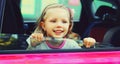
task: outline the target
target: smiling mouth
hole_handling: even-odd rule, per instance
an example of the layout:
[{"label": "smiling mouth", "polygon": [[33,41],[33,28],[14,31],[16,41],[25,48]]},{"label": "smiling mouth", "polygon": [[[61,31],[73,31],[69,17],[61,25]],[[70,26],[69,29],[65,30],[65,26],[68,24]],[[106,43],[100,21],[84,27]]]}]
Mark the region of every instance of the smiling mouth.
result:
[{"label": "smiling mouth", "polygon": [[53,32],[57,35],[59,35],[65,31],[61,30],[53,30]]}]

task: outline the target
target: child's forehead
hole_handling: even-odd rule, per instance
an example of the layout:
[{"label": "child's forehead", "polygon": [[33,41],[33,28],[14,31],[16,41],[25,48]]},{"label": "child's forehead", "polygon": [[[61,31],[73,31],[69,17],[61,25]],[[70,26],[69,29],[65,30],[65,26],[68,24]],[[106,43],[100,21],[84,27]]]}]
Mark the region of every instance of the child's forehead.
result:
[{"label": "child's forehead", "polygon": [[48,17],[48,16],[56,14],[55,15],[57,14],[58,16],[60,12],[60,16],[61,15],[67,16],[65,15],[69,16],[69,14],[68,10],[61,8],[52,8],[47,10],[45,15],[44,18]]}]

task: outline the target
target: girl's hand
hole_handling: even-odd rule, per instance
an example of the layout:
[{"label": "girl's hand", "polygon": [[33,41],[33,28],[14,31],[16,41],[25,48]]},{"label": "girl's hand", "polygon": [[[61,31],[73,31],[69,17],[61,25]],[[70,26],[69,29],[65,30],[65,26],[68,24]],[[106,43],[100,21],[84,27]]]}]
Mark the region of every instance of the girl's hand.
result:
[{"label": "girl's hand", "polygon": [[86,48],[90,48],[90,47],[95,45],[96,41],[94,38],[88,37],[83,39],[83,44],[84,44]]},{"label": "girl's hand", "polygon": [[30,38],[31,44],[31,46],[35,46],[40,43],[43,39],[44,38],[42,33],[34,33],[32,34],[31,34]]}]

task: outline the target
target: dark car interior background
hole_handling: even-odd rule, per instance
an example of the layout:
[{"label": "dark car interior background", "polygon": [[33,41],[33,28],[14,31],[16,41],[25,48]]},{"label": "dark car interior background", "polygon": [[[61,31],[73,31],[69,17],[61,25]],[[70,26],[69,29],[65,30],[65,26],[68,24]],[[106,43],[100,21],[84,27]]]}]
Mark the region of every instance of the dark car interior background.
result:
[{"label": "dark car interior background", "polygon": [[[32,0],[28,2],[23,0],[1,0],[0,3],[1,3],[0,8],[0,31],[1,35],[0,38],[3,38],[3,36],[8,36],[4,34],[19,34],[16,36],[18,37],[16,41],[13,43],[9,45],[5,45],[5,42],[7,42],[11,39],[9,38],[11,37],[6,37],[5,41],[8,38],[8,41],[2,42],[4,41],[0,40],[0,49],[3,50],[14,50],[18,49],[22,50],[26,49],[28,45],[26,42],[26,38],[32,33],[35,28],[35,23],[37,19],[41,13],[41,12],[44,7],[45,6],[52,3],[59,3],[64,4],[71,8],[73,8],[75,12],[74,19],[73,18],[74,24],[73,31],[77,33],[81,36],[81,40],[82,39],[86,37],[91,37],[95,38],[98,43],[96,48],[115,47],[119,47],[120,45],[120,34],[119,36],[120,30],[120,9],[120,0],[75,0],[78,2],[72,3],[71,4],[69,0],[55,0],[51,1],[45,0]],[[10,36],[12,35],[8,35]]]}]

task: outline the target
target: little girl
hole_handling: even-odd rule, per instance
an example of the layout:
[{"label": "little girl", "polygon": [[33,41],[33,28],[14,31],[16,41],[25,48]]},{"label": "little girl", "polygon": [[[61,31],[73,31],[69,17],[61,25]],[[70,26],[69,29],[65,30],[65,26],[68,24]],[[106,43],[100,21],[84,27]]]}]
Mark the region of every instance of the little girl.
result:
[{"label": "little girl", "polygon": [[[57,49],[79,49],[81,48],[75,40],[70,39],[71,37],[69,36],[74,34],[77,35],[77,34],[72,32],[73,23],[72,20],[73,16],[71,10],[66,7],[60,4],[50,4],[52,5],[48,5],[43,11],[42,14],[37,23],[36,29],[35,30],[27,40],[29,46],[28,47],[29,50],[42,50]],[[94,40],[96,39],[90,38],[85,38],[83,42],[85,42],[85,45],[88,49],[91,45],[92,47],[96,41]],[[58,40],[56,41],[50,41],[49,39]],[[76,36],[74,37],[73,38],[73,39],[77,37]]]}]

